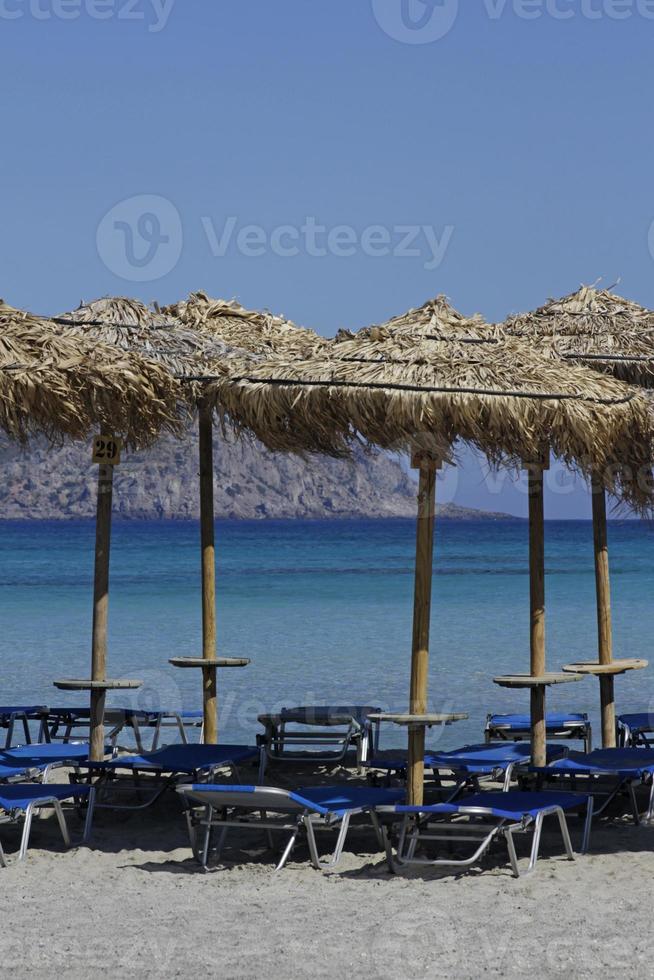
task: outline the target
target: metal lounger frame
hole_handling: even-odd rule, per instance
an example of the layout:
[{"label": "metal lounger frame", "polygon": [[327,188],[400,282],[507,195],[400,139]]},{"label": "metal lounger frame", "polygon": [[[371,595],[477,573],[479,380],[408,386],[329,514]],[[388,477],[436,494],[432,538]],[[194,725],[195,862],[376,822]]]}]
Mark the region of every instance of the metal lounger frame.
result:
[{"label": "metal lounger frame", "polygon": [[[13,810],[4,815],[0,815],[0,824],[7,824],[16,823],[24,816],[24,821],[19,852],[16,860],[20,861],[25,859],[28,850],[30,834],[34,815],[37,809],[47,806],[52,806],[58,822],[64,843],[67,847],[71,847],[71,840],[61,799],[45,796],[29,803],[25,810],[19,809]],[[84,798],[87,802],[87,809],[81,843],[87,843],[91,833],[95,802],[95,793],[93,787]],[[8,862],[0,842],[0,867],[8,867]],[[71,787],[71,796],[74,796],[74,787]]]},{"label": "metal lounger frame", "polygon": [[[239,770],[235,763],[227,761],[226,762],[202,766],[196,769],[192,773],[174,772],[153,766],[125,767],[124,774],[133,776],[133,786],[120,786],[112,785],[112,789],[140,790],[139,775],[158,776],[161,786],[143,803],[137,804],[95,803],[96,808],[116,810],[133,811],[145,810],[154,804],[167,790],[175,788],[180,780],[211,783],[222,769],[230,768],[236,780],[241,781]],[[111,777],[116,777],[116,770],[103,767],[100,771],[100,776],[95,785],[98,799],[110,783]],[[266,754],[260,750],[258,777],[262,782],[265,771]],[[93,772],[93,768],[89,768],[89,780]]]},{"label": "metal lounger frame", "polygon": [[[654,776],[650,775],[645,778],[638,776],[626,777],[619,771],[592,772],[588,773],[552,770],[551,773],[538,772],[537,777],[537,783],[550,782],[556,783],[565,781],[570,782],[572,791],[577,791],[577,784],[580,780],[582,788],[587,783],[607,781],[614,777],[614,781],[608,789],[595,793],[589,789],[579,789],[580,792],[587,792],[594,797],[603,794],[606,798],[600,806],[594,805],[594,816],[599,818],[624,789],[628,795],[633,818],[636,825],[643,823],[650,824],[654,818]],[[639,811],[635,793],[635,786],[644,784],[649,779],[650,783],[650,791],[647,809],[642,815]]]},{"label": "metal lounger frame", "polygon": [[[138,752],[154,751],[158,748],[162,728],[173,727],[177,729],[182,744],[188,744],[185,724],[181,713],[173,711],[152,713],[153,721],[145,720],[139,722],[139,714],[148,716],[148,711],[117,709],[109,707],[105,712],[105,719],[108,725],[113,726],[107,735],[107,741],[116,752],[119,747],[117,741],[119,735],[126,728],[131,729]],[[90,719],[85,715],[80,718],[75,718],[72,713],[68,718],[60,717],[54,718],[50,724],[46,716],[41,722],[40,737],[43,741],[59,740],[66,744],[72,740],[74,729],[80,728],[89,729]],[[151,744],[149,750],[144,746],[142,732],[143,726],[154,730]],[[203,738],[203,723],[189,722],[189,727],[201,727],[201,742]],[[64,734],[58,734],[61,727]]]},{"label": "metal lounger frame", "polygon": [[5,715],[6,722],[5,726],[7,731],[4,748],[9,750],[12,746],[14,731],[17,723],[22,724],[23,733],[25,740],[25,744],[33,744],[29,727],[29,721],[38,721],[42,724],[43,713],[38,714],[19,710]]},{"label": "metal lounger frame", "polygon": [[[194,802],[184,796],[185,811],[191,846],[194,856],[205,871],[209,869],[209,854],[214,854],[214,860],[218,863],[229,829],[234,827],[257,829],[265,832],[268,846],[274,850],[272,835],[275,831],[291,834],[275,867],[275,871],[282,870],[290,857],[301,831],[305,831],[310,854],[311,863],[316,870],[331,870],[339,863],[349,828],[351,817],[363,813],[368,813],[380,847],[385,847],[381,829],[373,811],[363,807],[350,810],[341,816],[333,813],[321,815],[290,799],[285,791],[274,787],[265,787],[268,799],[263,801],[264,805],[245,808],[240,804],[218,806]],[[320,858],[316,837],[316,830],[334,830],[338,830],[336,845],[331,855],[326,861]],[[295,820],[268,819],[268,810],[274,811],[277,805],[280,813],[295,814]],[[211,846],[212,831],[216,828],[220,828],[218,841],[215,847]],[[248,818],[245,813],[257,811],[260,817]],[[204,828],[201,841],[197,828]]]},{"label": "metal lounger frame", "polygon": [[[642,746],[650,749],[654,748],[654,719],[651,728],[639,728],[632,730],[627,724],[619,720],[616,722],[617,736],[617,745],[620,747],[637,747]],[[648,733],[651,737],[646,737]]]},{"label": "metal lounger frame", "polygon": [[[478,862],[498,836],[502,836],[506,841],[511,867],[515,878],[530,874],[535,870],[539,855],[541,836],[544,819],[549,816],[557,816],[567,857],[570,861],[575,859],[565,813],[561,807],[554,805],[539,811],[536,818],[526,815],[519,821],[512,822],[505,818],[495,817],[491,808],[469,807],[449,821],[444,814],[442,822],[435,819],[440,815],[430,814],[404,814],[397,844],[397,855],[393,854],[392,844],[386,826],[380,823],[388,865],[393,874],[410,865],[439,867],[468,868]],[[470,842],[478,845],[472,855],[466,858],[438,858],[434,859],[414,856],[419,842],[426,840]],[[514,839],[514,834],[526,832],[533,828],[532,846],[527,870],[521,872],[517,856]],[[589,846],[593,812],[593,799],[589,796],[582,842],[581,853],[586,853]],[[463,820],[464,816],[498,820],[496,825],[490,828],[480,825],[471,825]],[[378,815],[394,812],[391,808],[379,808]],[[431,832],[432,827],[441,832]]]},{"label": "metal lounger frame", "polygon": [[[556,730],[547,729],[546,736],[547,740],[557,741],[571,740],[579,740],[583,742],[585,752],[589,753],[592,749],[592,726],[587,719],[585,722],[565,722]],[[528,726],[523,729],[515,729],[508,725],[497,724],[490,727],[490,722],[494,714],[488,714],[484,733],[486,743],[490,744],[494,739],[500,741],[520,741],[530,737],[530,730]],[[583,730],[584,734],[574,735],[575,731]]]},{"label": "metal lounger frame", "polygon": [[[379,723],[373,726],[368,723],[362,724],[353,717],[349,724],[336,725],[330,726],[316,722],[314,727],[325,729],[348,727],[346,731],[322,731],[288,730],[287,724],[308,726],[312,723],[292,719],[286,720],[282,719],[277,723],[271,720],[266,723],[264,735],[257,738],[264,744],[269,762],[277,762],[313,763],[317,761],[342,762],[351,746],[356,747],[357,759],[357,767],[360,771],[364,762],[368,757],[371,745],[376,751],[379,743]],[[309,750],[305,753],[289,752],[285,747],[290,744],[296,746],[303,745]],[[337,751],[311,751],[312,746],[328,746],[341,746]]]}]

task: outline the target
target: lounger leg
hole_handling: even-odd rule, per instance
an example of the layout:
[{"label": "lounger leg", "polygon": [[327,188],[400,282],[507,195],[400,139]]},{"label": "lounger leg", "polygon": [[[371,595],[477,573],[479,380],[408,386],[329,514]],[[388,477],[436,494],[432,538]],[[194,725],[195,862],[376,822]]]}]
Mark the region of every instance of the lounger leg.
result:
[{"label": "lounger leg", "polygon": [[215,850],[216,856],[216,861],[217,863],[220,859],[224,845],[229,829],[230,828],[226,825],[221,828],[219,836],[217,845]]},{"label": "lounger leg", "polygon": [[506,840],[509,858],[513,873],[516,878],[520,878],[520,872],[512,829],[508,828],[504,833],[505,839]]},{"label": "lounger leg", "polygon": [[207,805],[205,813],[206,821],[206,828],[201,855],[201,864],[205,869],[207,866],[212,826],[213,812],[213,806]]},{"label": "lounger leg", "polygon": [[371,822],[377,839],[378,844],[383,851],[385,849],[383,832],[378,816],[373,809],[370,813]]},{"label": "lounger leg", "polygon": [[302,818],[299,818],[297,825],[291,836],[275,869],[277,871],[281,871],[287,862],[294,847],[300,830]]},{"label": "lounger leg", "polygon": [[64,813],[61,804],[59,800],[54,800],[53,804],[55,812],[57,818],[64,843],[67,847],[71,847],[71,841]]},{"label": "lounger leg", "polygon": [[267,757],[266,750],[264,744],[260,748],[258,775],[258,779],[259,783],[263,783],[265,776],[266,769],[267,763]]},{"label": "lounger leg", "polygon": [[582,842],[581,853],[584,854],[588,852],[590,844],[590,839],[594,806],[594,801],[592,796],[588,796],[587,811]]},{"label": "lounger leg", "polygon": [[557,814],[560,826],[562,836],[567,856],[569,860],[574,861],[575,859],[575,854],[572,845],[566,817],[562,809],[559,808]]},{"label": "lounger leg", "polygon": [[532,846],[529,865],[526,873],[531,873],[535,868],[538,859],[543,821],[544,817],[542,812],[537,814],[535,821]]},{"label": "lounger leg", "polygon": [[82,842],[87,843],[90,839],[92,828],[94,814],[95,800],[95,791],[94,787],[91,787],[88,796],[87,809],[84,826]]},{"label": "lounger leg", "polygon": [[5,868],[7,867],[7,863],[3,849],[1,843],[0,844],[0,867]]},{"label": "lounger leg", "polygon": [[307,835],[310,853],[313,866],[318,870],[327,870],[337,865],[341,856],[349,825],[350,818],[350,814],[346,813],[342,820],[335,849],[330,860],[325,862],[321,861],[319,856],[313,823],[309,815],[304,816],[304,823]]},{"label": "lounger leg", "polygon": [[25,813],[25,817],[18,860],[24,860],[28,846],[34,807],[33,804],[29,804]]},{"label": "lounger leg", "polygon": [[651,785],[648,806],[644,819],[645,823],[650,823],[652,819],[654,812],[654,777],[650,775]]},{"label": "lounger leg", "polygon": [[513,775],[514,763],[510,763],[507,767],[505,772],[505,776],[503,784],[503,792],[507,792],[509,791]]},{"label": "lounger leg", "polygon": [[635,793],[633,782],[629,782],[628,787],[628,791],[635,825],[639,825],[641,821],[636,798]]},{"label": "lounger leg", "polygon": [[383,843],[388,869],[393,874],[397,874],[398,870],[394,857],[390,836],[386,826],[382,826],[381,829],[383,839]]},{"label": "lounger leg", "polygon": [[139,723],[137,718],[133,716],[131,721],[131,725],[136,743],[137,751],[142,754],[144,751]]}]

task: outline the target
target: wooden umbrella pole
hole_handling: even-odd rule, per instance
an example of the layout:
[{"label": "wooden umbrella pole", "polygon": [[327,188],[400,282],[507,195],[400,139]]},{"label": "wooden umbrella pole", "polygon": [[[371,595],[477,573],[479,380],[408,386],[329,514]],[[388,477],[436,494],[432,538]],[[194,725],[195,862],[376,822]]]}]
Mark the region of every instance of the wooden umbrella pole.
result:
[{"label": "wooden umbrella pole", "polygon": [[[216,656],[215,554],[214,531],[213,448],[212,410],[202,402],[199,413],[200,496],[202,591],[202,657],[207,660],[215,660]],[[217,694],[217,667],[213,665],[202,669],[203,689],[204,743],[217,744],[218,738]]]},{"label": "wooden umbrella pole", "polygon": [[[436,473],[441,461],[426,457],[414,459],[413,465],[419,467],[419,481],[414,598],[413,629],[410,692],[410,714],[425,714],[427,708],[430,620],[432,581]],[[410,805],[422,805],[424,798],[424,759],[425,727],[410,727],[408,743],[408,801]]]},{"label": "wooden umbrella pole", "polygon": [[[600,664],[610,664],[613,660],[608,541],[605,491],[602,482],[596,477],[592,479],[592,503],[598,633],[598,651]],[[603,748],[612,748],[616,746],[615,702],[614,693],[614,676],[609,674],[599,676],[601,707],[602,735]]]},{"label": "wooden umbrella pole", "polygon": [[[528,466],[529,482],[529,553],[530,575],[530,637],[531,675],[541,677],[545,674],[546,663],[545,646],[545,586],[544,547],[544,519],[543,464]],[[532,763],[536,766],[544,766],[546,762],[545,685],[531,687],[531,747]]]},{"label": "wooden umbrella pole", "polygon": [[[101,682],[106,681],[107,639],[109,591],[109,574],[111,527],[113,483],[113,465],[99,464],[94,575],[94,596],[92,638],[92,681]],[[104,757],[104,716],[106,692],[104,689],[92,689],[90,693],[90,760],[101,761]]]}]

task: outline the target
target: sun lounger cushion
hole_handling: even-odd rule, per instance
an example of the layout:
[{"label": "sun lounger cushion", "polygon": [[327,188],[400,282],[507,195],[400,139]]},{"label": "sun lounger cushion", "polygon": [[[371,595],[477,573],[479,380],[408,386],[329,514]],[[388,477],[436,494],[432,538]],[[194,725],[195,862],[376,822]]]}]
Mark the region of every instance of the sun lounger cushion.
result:
[{"label": "sun lounger cushion", "polygon": [[[303,787],[293,791],[272,790],[278,794],[279,805],[283,807],[285,799],[298,807],[323,816],[330,815],[341,817],[350,811],[370,810],[377,806],[397,803],[406,796],[403,789],[378,789],[365,786],[344,786]],[[198,798],[217,807],[225,804],[229,798],[240,797],[239,802],[243,802],[242,797],[252,796],[252,809],[262,806],[257,797],[270,793],[271,787],[244,786],[225,784],[196,784],[180,787],[179,791],[185,795]],[[271,801],[268,808],[273,809],[274,805]]]},{"label": "sun lounger cushion", "polygon": [[[530,714],[497,714],[489,716],[487,724],[490,728],[498,725],[505,726],[519,731],[530,728],[531,724]],[[551,729],[557,729],[572,725],[587,725],[588,717],[581,713],[564,713],[546,712],[546,728]]]},{"label": "sun lounger cushion", "polygon": [[598,749],[588,754],[572,752],[567,756],[548,765],[545,769],[550,772],[575,773],[592,775],[604,773],[623,776],[624,778],[633,777],[654,772],[654,754],[642,748],[617,748],[615,749]]},{"label": "sun lounger cushion", "polygon": [[93,768],[114,769],[148,769],[163,772],[192,773],[198,770],[215,766],[259,760],[261,751],[258,747],[236,744],[207,745],[183,744],[176,744],[148,753],[136,754],[120,757],[104,762],[90,764]]},{"label": "sun lounger cushion", "polygon": [[58,762],[65,763],[69,761],[73,763],[80,763],[88,760],[89,743],[70,743],[64,744],[42,743],[40,744],[30,744],[5,750],[0,753],[0,763],[8,765],[23,765],[23,767],[43,767]]},{"label": "sun lounger cushion", "polygon": [[30,804],[42,800],[55,798],[59,801],[87,796],[91,790],[90,786],[83,785],[41,784],[16,784],[0,787],[0,807],[6,811],[21,810],[26,810]]},{"label": "sun lounger cushion", "polygon": [[474,809],[479,809],[499,819],[520,820],[524,817],[536,818],[540,812],[554,806],[564,810],[577,808],[587,805],[588,798],[585,794],[562,792],[531,792],[512,791],[508,792],[487,792],[475,794],[466,797],[458,803],[443,803],[419,806],[397,806],[394,811],[399,814],[420,814],[451,815],[469,812]]}]

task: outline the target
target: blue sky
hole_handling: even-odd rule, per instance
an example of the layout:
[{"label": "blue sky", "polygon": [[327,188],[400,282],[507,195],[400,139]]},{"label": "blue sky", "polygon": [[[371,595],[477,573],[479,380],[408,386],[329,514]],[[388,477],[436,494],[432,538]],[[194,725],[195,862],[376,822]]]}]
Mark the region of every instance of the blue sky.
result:
[{"label": "blue sky", "polygon": [[[279,312],[326,333],[379,321],[444,291],[461,311],[498,319],[599,279],[654,307],[654,144],[652,140],[654,3],[649,0],[253,0],[0,0],[2,158],[1,295],[16,305],[54,314],[100,294],[117,293],[168,302],[197,288]],[[509,484],[491,495],[478,465],[469,459],[457,477],[456,501],[525,513],[525,496]],[[588,502],[579,491],[547,494],[548,516],[589,516]]]}]

